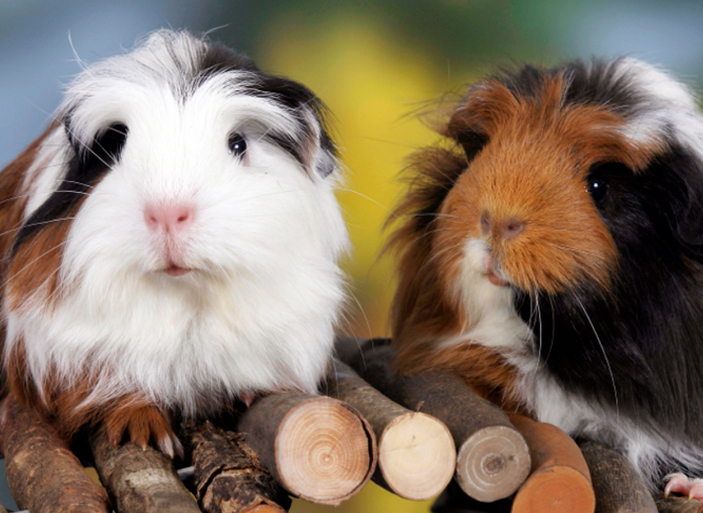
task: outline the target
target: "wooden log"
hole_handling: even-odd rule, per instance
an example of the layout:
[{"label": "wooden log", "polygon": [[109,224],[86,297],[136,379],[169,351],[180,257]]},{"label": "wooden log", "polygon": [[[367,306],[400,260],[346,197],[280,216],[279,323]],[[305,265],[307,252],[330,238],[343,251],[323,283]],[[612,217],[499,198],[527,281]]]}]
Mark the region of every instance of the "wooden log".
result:
[{"label": "wooden log", "polygon": [[579,444],[590,471],[596,498],[596,513],[657,513],[657,508],[651,495],[638,473],[626,458],[618,452],[602,444],[590,441],[584,441]]},{"label": "wooden log", "polygon": [[375,436],[370,426],[352,407],[343,402],[333,398],[290,392],[269,395],[258,399],[242,414],[236,430],[245,434],[245,441],[258,453],[262,463],[288,492],[295,496],[315,503],[336,505],[357,493],[372,476],[377,462],[377,450]]},{"label": "wooden log", "polygon": [[439,420],[423,413],[411,411],[392,401],[361,379],[353,369],[339,360],[334,360],[326,379],[327,393],[351,405],[359,411],[372,427],[378,443],[378,466],[372,479],[377,483],[404,498],[419,501],[431,499],[443,491],[450,481],[455,471],[456,453],[453,439],[447,427]]},{"label": "wooden log", "polygon": [[558,428],[550,424],[535,421],[520,415],[508,415],[512,423],[523,435],[529,447],[532,464],[530,475],[526,482],[519,489],[515,497],[512,510],[513,513],[593,513],[595,509],[595,497],[587,464],[578,446],[571,437]]},{"label": "wooden log", "polygon": [[199,513],[200,511],[194,498],[179,479],[175,471],[171,460],[158,451],[150,447],[143,449],[130,442],[114,448],[106,432],[101,429],[90,438],[90,445],[100,479],[107,489],[119,513]]},{"label": "wooden log", "polygon": [[207,422],[198,425],[192,424],[184,426],[187,442],[192,451],[196,496],[204,513],[283,513],[290,508],[291,500],[266,469],[260,464],[258,456],[243,440],[242,435],[220,429]]},{"label": "wooden log", "polygon": [[0,428],[2,448],[5,455],[5,467],[8,486],[13,497],[20,508],[29,510],[33,513],[107,513],[111,511],[107,492],[88,477],[77,457],[70,451],[67,441],[60,437],[54,428],[48,424],[34,412],[25,408],[10,395],[4,399],[0,412]]},{"label": "wooden log", "polygon": [[659,513],[703,513],[703,503],[699,502],[699,501],[678,496],[671,496],[667,498],[659,497],[655,500],[655,503]]},{"label": "wooden log", "polygon": [[[449,428],[457,448],[456,480],[466,494],[482,502],[492,502],[514,494],[527,477],[531,467],[529,450],[522,435],[512,426],[507,417],[498,407],[481,398],[461,379],[449,373],[438,371],[427,371],[408,376],[396,376],[390,368],[394,350],[387,342],[372,340],[361,346],[361,351],[338,350],[338,355],[345,354],[349,364],[369,383],[391,399],[413,411],[422,412],[438,418]],[[339,339],[338,344],[343,344],[349,339]]]}]

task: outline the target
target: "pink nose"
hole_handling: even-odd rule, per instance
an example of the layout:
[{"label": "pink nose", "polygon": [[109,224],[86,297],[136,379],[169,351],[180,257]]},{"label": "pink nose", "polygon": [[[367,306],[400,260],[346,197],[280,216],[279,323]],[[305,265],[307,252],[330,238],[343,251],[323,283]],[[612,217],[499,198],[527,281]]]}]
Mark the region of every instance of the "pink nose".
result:
[{"label": "pink nose", "polygon": [[194,211],[190,206],[176,204],[178,205],[149,205],[145,208],[144,213],[145,221],[150,231],[155,232],[177,233],[187,229],[192,222],[194,217]]}]

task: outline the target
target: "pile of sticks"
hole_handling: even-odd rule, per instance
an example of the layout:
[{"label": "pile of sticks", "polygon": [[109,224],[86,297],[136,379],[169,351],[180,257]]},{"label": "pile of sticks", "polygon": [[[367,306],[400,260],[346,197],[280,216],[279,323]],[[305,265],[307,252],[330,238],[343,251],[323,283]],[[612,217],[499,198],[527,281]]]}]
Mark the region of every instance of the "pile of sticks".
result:
[{"label": "pile of sticks", "polygon": [[0,407],[0,446],[5,456],[8,485],[18,505],[32,513],[96,513],[281,512],[289,510],[292,495],[315,503],[336,505],[354,495],[371,479],[393,493],[410,500],[426,500],[440,495],[432,509],[436,513],[507,511],[519,513],[703,512],[700,503],[680,498],[653,500],[638,475],[620,454],[590,441],[579,445],[555,427],[518,416],[507,417],[500,409],[478,397],[462,380],[442,372],[428,372],[410,377],[398,377],[389,370],[393,351],[387,340],[363,340],[339,337],[336,355],[319,397],[290,392],[261,397],[233,422],[183,423],[180,435],[186,449],[186,468],[176,470],[172,461],[153,449],[143,450],[129,443],[113,448],[102,431],[90,436],[88,447],[102,486],[87,476],[79,459],[49,425],[8,396]]}]

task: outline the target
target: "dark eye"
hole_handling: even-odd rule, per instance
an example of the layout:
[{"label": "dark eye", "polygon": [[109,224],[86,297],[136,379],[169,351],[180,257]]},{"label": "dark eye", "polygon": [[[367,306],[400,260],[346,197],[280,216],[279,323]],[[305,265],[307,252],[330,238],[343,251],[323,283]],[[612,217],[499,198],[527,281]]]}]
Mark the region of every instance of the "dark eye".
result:
[{"label": "dark eye", "polygon": [[236,157],[242,157],[245,153],[247,149],[247,144],[244,138],[239,134],[235,133],[230,136],[228,142],[228,146],[230,153]]},{"label": "dark eye", "polygon": [[607,195],[608,191],[608,185],[607,181],[603,178],[593,178],[589,179],[588,186],[588,191],[591,196],[593,200],[596,204],[601,204],[605,199]]}]

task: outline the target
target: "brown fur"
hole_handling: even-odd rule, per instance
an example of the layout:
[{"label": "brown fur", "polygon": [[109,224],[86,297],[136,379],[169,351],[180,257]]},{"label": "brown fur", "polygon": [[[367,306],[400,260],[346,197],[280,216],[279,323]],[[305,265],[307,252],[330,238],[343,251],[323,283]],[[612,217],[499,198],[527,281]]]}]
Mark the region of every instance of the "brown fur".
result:
[{"label": "brown fur", "polygon": [[[636,171],[643,169],[658,148],[636,147],[621,134],[626,121],[605,106],[564,103],[565,80],[559,75],[545,80],[535,98],[516,97],[500,80],[490,80],[475,87],[440,131],[455,147],[423,149],[413,157],[409,171],[412,175],[409,191],[393,215],[402,221],[387,246],[399,252],[399,285],[393,307],[393,338],[397,353],[396,366],[405,373],[435,367],[459,374],[483,396],[512,411],[524,410],[517,400],[515,371],[497,351],[468,341],[440,346],[436,344],[469,331],[475,321],[468,318],[461,302],[461,275],[466,241],[484,236],[494,263],[508,275],[511,283],[526,291],[563,292],[588,278],[604,291],[617,264],[617,250],[587,191],[586,174],[595,163],[619,161]],[[516,238],[505,235],[505,226],[513,222],[524,224],[524,229]],[[482,216],[490,229],[482,229]]]},{"label": "brown fur", "polygon": [[0,174],[0,254],[3,262],[2,271],[2,290],[4,294],[7,282],[10,253],[15,237],[22,225],[24,211],[27,201],[26,192],[23,188],[25,176],[28,169],[33,164],[42,143],[56,128],[56,124],[53,124],[21,154],[8,165]]},{"label": "brown fur", "polygon": [[46,418],[52,420],[58,431],[68,438],[72,436],[83,427],[103,424],[113,444],[116,445],[122,440],[124,432],[128,433],[132,442],[146,448],[151,439],[158,443],[175,437],[171,425],[169,415],[161,410],[150,400],[142,395],[134,393],[120,396],[104,404],[97,404],[90,401],[90,395],[101,372],[109,372],[109,370],[90,368],[82,381],[73,380],[71,386],[67,386],[58,377],[56,373],[50,373],[51,377],[45,382],[38,385],[29,374],[23,342],[18,342],[8,357],[7,368],[9,389],[20,402],[37,410]]},{"label": "brown fur", "polygon": [[[0,268],[0,294],[4,296],[6,290],[9,262],[9,255],[15,237],[22,224],[22,218],[27,200],[23,188],[25,173],[32,164],[42,143],[57,126],[53,124],[21,154],[11,162],[0,174],[0,253],[2,261]],[[0,355],[4,354],[4,345],[6,334],[5,324],[3,321],[0,325]],[[14,376],[3,376],[3,382],[12,383]],[[15,382],[14,387],[20,386],[22,384]],[[2,394],[7,392],[3,389]]]},{"label": "brown fur", "polygon": [[[7,290],[6,305],[10,310],[19,310],[25,302],[36,300],[50,304],[56,299],[59,286],[59,273],[63,252],[63,246],[72,223],[69,219],[50,223],[37,232],[31,239],[20,245],[8,268],[7,275]],[[71,218],[77,209],[70,213],[66,217]],[[40,292],[40,297],[33,297],[36,292]]]}]

